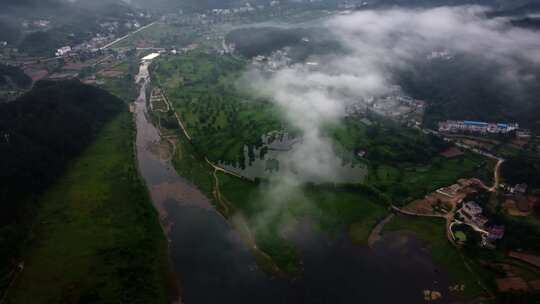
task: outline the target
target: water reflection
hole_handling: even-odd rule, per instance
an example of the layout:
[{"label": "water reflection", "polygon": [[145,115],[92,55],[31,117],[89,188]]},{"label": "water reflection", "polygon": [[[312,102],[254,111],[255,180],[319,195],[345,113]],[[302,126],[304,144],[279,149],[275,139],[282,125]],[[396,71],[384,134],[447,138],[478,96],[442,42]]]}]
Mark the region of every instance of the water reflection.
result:
[{"label": "water reflection", "polygon": [[[147,118],[145,89],[148,83],[147,65],[142,65],[138,78],[141,82],[140,95],[136,102],[136,114],[137,136],[136,142],[139,170],[150,192],[169,240],[170,254],[174,268],[180,281],[182,300],[186,303],[371,303],[424,303],[422,292],[425,288],[443,291],[448,284],[445,272],[438,269],[433,263],[425,246],[409,235],[389,234],[377,243],[373,250],[352,244],[345,230],[334,238],[328,238],[323,234],[314,232],[310,225],[303,223],[291,228],[285,237],[292,241],[298,247],[303,264],[303,277],[296,279],[272,278],[260,271],[253,256],[238,234],[224,218],[212,208],[209,199],[187,180],[177,174],[166,153],[162,153],[163,144],[158,131]],[[444,299],[438,303],[446,302],[446,293]]]},{"label": "water reflection", "polygon": [[[244,146],[244,159],[243,163],[228,164],[226,163],[219,164],[226,169],[241,175],[250,179],[261,178],[268,178],[279,173],[280,174],[294,177],[298,180],[317,183],[358,183],[363,181],[367,175],[367,165],[360,163],[353,164],[353,161],[346,161],[332,153],[323,153],[323,158],[316,160],[323,164],[323,167],[332,168],[332,174],[321,174],[298,168],[295,158],[305,149],[301,138],[291,136],[287,133],[282,133],[274,132],[261,137],[261,146],[257,148],[255,147]],[[316,154],[312,153],[311,155],[305,155],[305,157],[312,157]],[[348,159],[352,159],[352,155],[348,155]]]}]

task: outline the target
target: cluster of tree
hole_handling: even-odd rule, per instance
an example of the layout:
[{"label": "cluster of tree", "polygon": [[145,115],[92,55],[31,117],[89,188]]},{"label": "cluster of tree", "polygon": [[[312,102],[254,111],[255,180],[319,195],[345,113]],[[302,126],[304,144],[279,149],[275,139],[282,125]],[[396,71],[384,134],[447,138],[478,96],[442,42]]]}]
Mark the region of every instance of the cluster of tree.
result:
[{"label": "cluster of tree", "polygon": [[507,218],[506,217],[504,222],[505,228],[505,234],[504,238],[500,241],[503,248],[507,250],[514,250],[523,251],[534,254],[540,254],[540,230],[537,225],[525,222],[517,221]]},{"label": "cluster of tree", "polygon": [[168,91],[176,106],[181,109],[179,112],[193,138],[193,143],[197,151],[215,161],[222,161],[228,164],[239,164],[242,168],[245,164],[244,145],[249,147],[248,156],[250,163],[256,159],[254,149],[263,147],[261,136],[273,130],[282,130],[282,122],[274,115],[275,109],[272,103],[262,100],[253,100],[245,103],[245,99],[250,97],[238,92],[234,84],[235,74],[243,69],[243,64],[232,58],[224,56],[218,57],[202,53],[193,53],[186,57],[160,63],[151,67],[152,73],[161,79],[174,79],[181,75],[183,86]]},{"label": "cluster of tree", "polygon": [[510,159],[506,160],[501,166],[501,174],[507,184],[513,185],[521,183],[525,183],[529,185],[529,189],[540,189],[540,160],[527,158],[528,157],[517,157]]},{"label": "cluster of tree", "polygon": [[72,80],[71,81],[55,82],[46,81],[38,82],[31,91],[15,101],[5,104],[0,104],[0,170],[0,225],[8,224],[18,220],[24,207],[21,201],[31,194],[37,194],[44,190],[54,179],[62,173],[67,162],[77,156],[86,145],[91,142],[102,125],[120,111],[125,105],[121,100],[103,90]]},{"label": "cluster of tree", "polygon": [[32,79],[27,75],[19,68],[14,66],[5,65],[0,63],[0,89],[5,88],[9,88],[13,87],[20,88],[26,88],[30,87],[32,83]]},{"label": "cluster of tree", "polygon": [[286,29],[271,27],[264,27],[260,28],[244,28],[231,31],[226,37],[227,43],[235,45],[235,49],[242,55],[248,58],[254,57],[258,55],[268,55],[275,51],[285,47],[297,44],[301,42],[303,37],[307,36],[307,30],[303,29]]},{"label": "cluster of tree", "polygon": [[[427,61],[423,59],[415,64],[415,69],[400,71],[396,74],[396,78],[400,85],[408,94],[417,99],[426,100],[428,104],[425,115],[425,123],[431,127],[435,127],[439,121],[448,119],[467,120],[477,120],[497,122],[506,122],[513,121],[518,122],[524,127],[540,132],[540,119],[537,114],[540,110],[540,105],[537,101],[537,97],[540,92],[540,83],[531,81],[522,83],[520,87],[510,87],[501,76],[506,68],[488,62],[485,58],[457,54],[452,60],[439,60]],[[516,68],[520,73],[540,76],[540,69],[536,66],[516,63]]]},{"label": "cluster of tree", "polygon": [[[432,135],[425,135],[419,131],[414,129],[405,129],[396,123],[386,119],[372,115],[371,119],[376,122],[366,127],[357,118],[351,117],[344,120],[347,131],[348,139],[341,139],[340,136],[332,135],[336,140],[345,146],[348,150],[355,151],[363,150],[368,152],[366,158],[374,163],[391,164],[399,164],[404,162],[421,163],[427,162],[444,150],[448,148],[449,144],[436,136]],[[347,141],[351,142],[353,146],[347,145]]]}]

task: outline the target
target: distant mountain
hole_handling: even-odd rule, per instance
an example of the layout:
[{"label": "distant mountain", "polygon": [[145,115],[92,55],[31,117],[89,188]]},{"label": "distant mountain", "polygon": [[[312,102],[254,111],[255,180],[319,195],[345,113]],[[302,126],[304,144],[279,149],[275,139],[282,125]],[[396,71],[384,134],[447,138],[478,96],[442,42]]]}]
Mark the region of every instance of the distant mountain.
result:
[{"label": "distant mountain", "polygon": [[[8,31],[12,41],[18,42],[18,46],[21,51],[33,56],[52,56],[57,48],[67,45],[73,46],[94,37],[96,33],[103,31],[99,24],[109,21],[114,21],[122,25],[137,18],[135,9],[122,1],[118,0],[104,0],[92,2],[82,1],[72,3],[58,2],[58,0],[52,0],[56,5],[54,9],[36,4],[40,8],[27,6],[12,8],[12,16],[4,17],[4,23],[11,25],[12,29]],[[51,27],[30,33],[23,37],[14,34],[21,32],[20,25],[23,20],[32,20],[33,19],[42,18],[51,21]],[[129,29],[121,26],[113,33],[119,35],[125,34]],[[2,17],[0,12],[0,23],[2,23]],[[15,15],[18,19],[13,20]]]},{"label": "distant mountain", "polygon": [[3,0],[2,6],[7,7],[28,7],[56,5],[60,5],[63,3],[59,0]]}]

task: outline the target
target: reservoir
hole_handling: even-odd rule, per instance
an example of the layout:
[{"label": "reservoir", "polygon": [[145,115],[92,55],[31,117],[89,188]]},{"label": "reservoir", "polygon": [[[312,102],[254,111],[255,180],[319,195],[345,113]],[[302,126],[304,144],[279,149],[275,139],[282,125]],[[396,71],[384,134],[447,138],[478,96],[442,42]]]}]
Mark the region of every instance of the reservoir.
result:
[{"label": "reservoir", "polygon": [[181,298],[175,301],[189,304],[210,303],[409,303],[424,303],[422,289],[440,290],[444,297],[436,303],[448,302],[446,291],[448,284],[447,274],[432,262],[427,247],[411,235],[397,232],[386,235],[372,249],[352,244],[345,230],[331,238],[314,231],[308,221],[298,224],[286,237],[296,245],[302,260],[303,275],[299,278],[276,278],[264,273],[258,268],[254,257],[247,246],[225,218],[213,208],[209,199],[190,182],[177,174],[162,144],[159,130],[149,121],[146,108],[146,88],[149,82],[148,64],[142,64],[136,79],[140,86],[140,94],[135,103],[135,116],[137,131],[136,143],[138,166],[155,206],[159,213],[161,223],[169,243],[169,253],[173,269],[176,274]]}]

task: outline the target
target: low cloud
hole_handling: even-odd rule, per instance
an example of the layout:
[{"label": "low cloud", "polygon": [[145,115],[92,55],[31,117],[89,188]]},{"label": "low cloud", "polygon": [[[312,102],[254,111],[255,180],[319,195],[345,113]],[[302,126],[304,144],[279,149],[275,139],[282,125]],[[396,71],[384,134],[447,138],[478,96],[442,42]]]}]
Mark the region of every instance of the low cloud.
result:
[{"label": "low cloud", "polygon": [[[303,148],[298,149],[292,158],[297,168],[317,174],[334,175],[336,163],[330,160],[336,159],[329,139],[321,136],[321,128],[328,122],[336,122],[346,114],[345,110],[349,104],[363,102],[370,97],[376,97],[388,93],[390,87],[397,84],[394,79],[397,71],[413,69],[418,62],[426,62],[426,56],[435,51],[445,51],[453,55],[466,56],[477,60],[479,65],[493,65],[498,67],[499,78],[514,87],[528,81],[538,81],[534,75],[524,74],[522,68],[540,65],[540,33],[510,26],[506,18],[486,18],[487,8],[475,6],[443,7],[431,9],[396,9],[358,12],[332,18],[324,22],[324,27],[331,31],[344,47],[345,54],[338,56],[313,57],[308,60],[320,62],[317,68],[304,64],[297,64],[268,73],[255,69],[246,72],[245,78],[255,93],[272,101],[283,110],[289,123],[303,132]],[[285,170],[282,177],[274,179],[275,189],[284,189],[279,180],[288,180],[287,185],[292,185]],[[271,188],[268,194],[276,192]],[[286,193],[293,191],[288,187]]]}]

